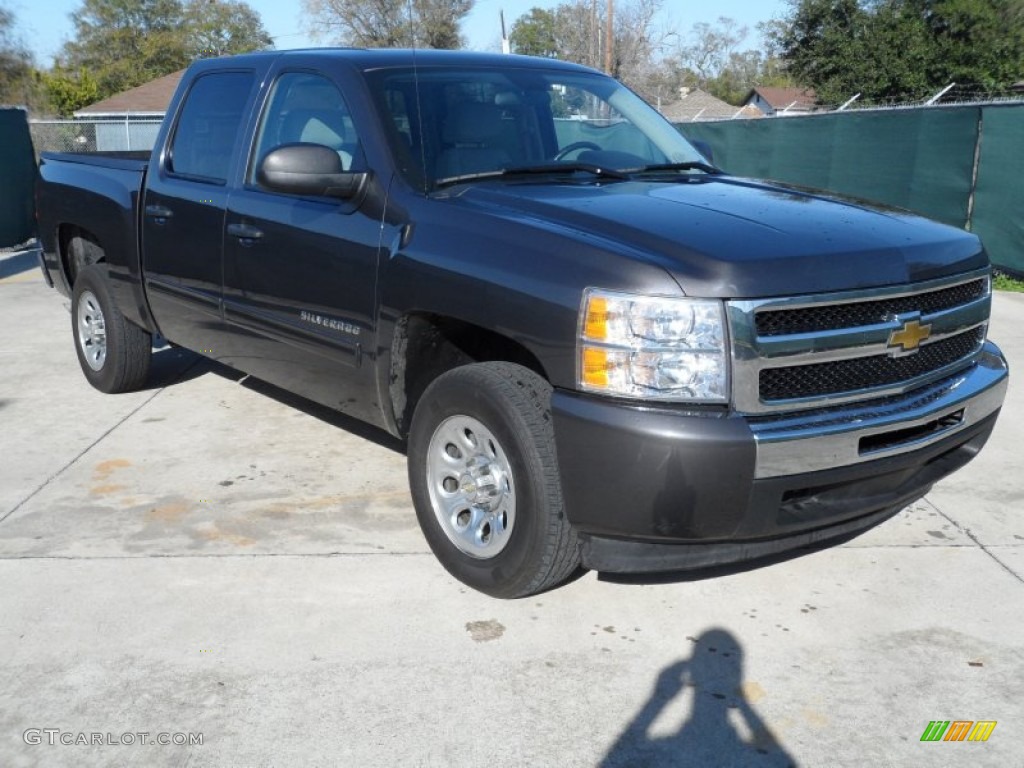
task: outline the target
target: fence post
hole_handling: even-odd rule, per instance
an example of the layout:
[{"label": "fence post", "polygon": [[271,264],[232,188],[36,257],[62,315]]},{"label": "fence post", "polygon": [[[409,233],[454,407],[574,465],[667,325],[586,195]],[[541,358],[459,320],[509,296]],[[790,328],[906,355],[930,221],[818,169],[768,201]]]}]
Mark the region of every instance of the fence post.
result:
[{"label": "fence post", "polygon": [[982,144],[984,136],[984,107],[978,106],[978,117],[974,156],[967,205],[967,218],[964,227],[967,231],[973,231],[973,220],[979,173],[981,158]]}]

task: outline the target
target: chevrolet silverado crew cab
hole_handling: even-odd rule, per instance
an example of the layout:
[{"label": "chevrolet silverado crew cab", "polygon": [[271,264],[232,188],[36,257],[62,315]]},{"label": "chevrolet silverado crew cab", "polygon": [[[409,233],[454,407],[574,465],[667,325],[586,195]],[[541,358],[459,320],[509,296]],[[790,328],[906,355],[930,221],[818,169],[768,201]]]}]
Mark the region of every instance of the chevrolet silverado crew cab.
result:
[{"label": "chevrolet silverado crew cab", "polygon": [[46,278],[70,298],[73,339],[85,378],[104,393],[132,390],[145,382],[154,334],[404,438],[415,511],[431,549],[456,578],[495,597],[523,596],[553,587],[583,567],[612,572],[671,571],[755,559],[851,535],[885,520],[976,455],[992,431],[1007,388],[1007,364],[987,335],[991,296],[990,263],[977,237],[899,210],[728,174],[717,168],[653,109],[615,80],[590,69],[546,59],[433,51],[323,50],[256,53],[195,63],[182,78],[150,156],[44,154],[40,167],[39,230]]}]

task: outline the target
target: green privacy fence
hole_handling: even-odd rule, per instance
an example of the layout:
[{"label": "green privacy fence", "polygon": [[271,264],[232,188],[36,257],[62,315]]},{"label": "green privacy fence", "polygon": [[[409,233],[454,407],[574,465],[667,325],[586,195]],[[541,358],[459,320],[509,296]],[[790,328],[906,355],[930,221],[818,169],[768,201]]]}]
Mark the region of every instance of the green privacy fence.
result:
[{"label": "green privacy fence", "polygon": [[972,218],[972,229],[982,237],[996,265],[1018,274],[1024,274],[1024,105],[1011,107],[989,107],[984,109],[979,154],[979,163]]},{"label": "green privacy fence", "polygon": [[967,227],[981,236],[995,265],[1012,272],[1024,274],[1024,104],[838,113],[801,117],[683,124],[678,127],[687,137],[706,142],[714,151],[716,164],[738,175],[772,179],[819,188],[902,207],[959,227]]},{"label": "green privacy fence", "polygon": [[8,247],[20,244],[30,239],[34,228],[33,191],[36,169],[26,112],[22,109],[10,108],[0,108],[0,247]]}]

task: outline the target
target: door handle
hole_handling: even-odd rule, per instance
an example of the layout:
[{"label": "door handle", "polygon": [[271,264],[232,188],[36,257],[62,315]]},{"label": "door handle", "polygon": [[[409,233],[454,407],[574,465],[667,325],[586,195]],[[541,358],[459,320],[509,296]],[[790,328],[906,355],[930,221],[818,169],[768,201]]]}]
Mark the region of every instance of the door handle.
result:
[{"label": "door handle", "polygon": [[254,226],[246,224],[236,224],[227,225],[227,233],[231,236],[235,237],[242,241],[242,245],[250,245],[254,242],[263,238],[264,234],[261,230]]},{"label": "door handle", "polygon": [[166,223],[168,219],[172,218],[174,214],[172,210],[164,206],[158,205],[148,205],[145,209],[145,213],[147,217],[152,218],[157,225],[162,225]]}]

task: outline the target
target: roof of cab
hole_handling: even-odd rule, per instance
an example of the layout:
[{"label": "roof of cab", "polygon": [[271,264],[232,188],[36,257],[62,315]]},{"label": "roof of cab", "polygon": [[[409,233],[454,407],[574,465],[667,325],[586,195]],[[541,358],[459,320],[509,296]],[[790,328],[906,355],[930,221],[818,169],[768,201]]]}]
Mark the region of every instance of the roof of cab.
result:
[{"label": "roof of cab", "polygon": [[243,65],[280,57],[322,57],[328,59],[342,59],[363,70],[382,68],[416,66],[479,66],[509,68],[540,68],[582,72],[593,72],[593,70],[583,66],[554,59],[507,54],[427,49],[308,48],[282,51],[266,51],[212,59],[202,59],[192,65],[194,69],[212,69],[235,65]]}]

